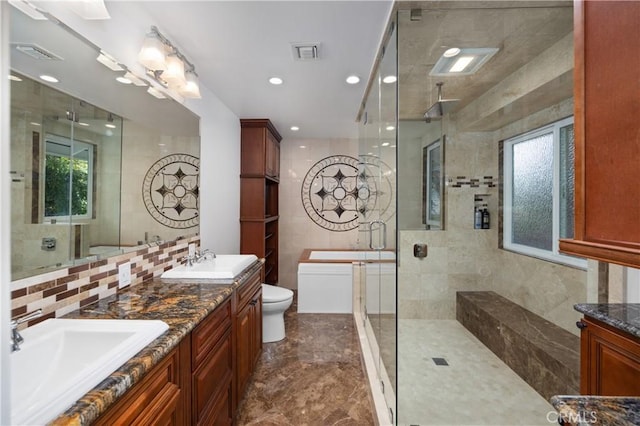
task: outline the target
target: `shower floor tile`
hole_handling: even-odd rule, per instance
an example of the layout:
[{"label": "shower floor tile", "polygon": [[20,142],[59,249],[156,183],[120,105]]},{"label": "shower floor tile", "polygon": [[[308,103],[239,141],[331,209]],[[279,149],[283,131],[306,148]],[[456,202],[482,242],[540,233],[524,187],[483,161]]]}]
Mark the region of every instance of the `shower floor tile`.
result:
[{"label": "shower floor tile", "polygon": [[[555,411],[552,406],[459,323],[454,320],[400,320],[398,342],[398,425],[549,425],[555,422]],[[433,358],[444,358],[448,365],[437,365]]]}]

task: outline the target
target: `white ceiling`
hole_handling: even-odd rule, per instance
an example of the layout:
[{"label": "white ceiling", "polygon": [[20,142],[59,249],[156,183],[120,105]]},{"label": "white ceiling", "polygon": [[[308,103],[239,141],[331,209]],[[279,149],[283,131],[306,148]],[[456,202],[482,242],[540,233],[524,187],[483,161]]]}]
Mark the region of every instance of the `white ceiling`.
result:
[{"label": "white ceiling", "polygon": [[[170,1],[142,2],[141,7],[147,11],[160,31],[172,41],[194,65],[202,83],[210,89],[240,118],[270,118],[284,137],[309,138],[357,137],[356,117],[392,5],[390,0],[369,1]],[[290,44],[298,42],[320,42],[320,59],[314,62],[294,61]],[[361,77],[360,83],[352,86],[345,83],[345,78],[351,73]],[[270,76],[278,76],[284,79],[284,84],[275,87],[267,82]],[[289,128],[294,125],[301,128],[295,134]]]}]

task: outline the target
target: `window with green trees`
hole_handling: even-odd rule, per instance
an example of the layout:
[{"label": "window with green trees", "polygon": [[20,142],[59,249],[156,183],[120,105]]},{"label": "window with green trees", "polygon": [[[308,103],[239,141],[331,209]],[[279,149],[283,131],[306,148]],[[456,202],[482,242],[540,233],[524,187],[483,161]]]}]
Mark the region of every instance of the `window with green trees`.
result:
[{"label": "window with green trees", "polygon": [[89,218],[92,213],[93,159],[95,147],[85,142],[75,141],[59,136],[47,135],[45,143],[46,151],[45,164],[44,207],[44,215],[47,219],[72,215],[76,217]]}]

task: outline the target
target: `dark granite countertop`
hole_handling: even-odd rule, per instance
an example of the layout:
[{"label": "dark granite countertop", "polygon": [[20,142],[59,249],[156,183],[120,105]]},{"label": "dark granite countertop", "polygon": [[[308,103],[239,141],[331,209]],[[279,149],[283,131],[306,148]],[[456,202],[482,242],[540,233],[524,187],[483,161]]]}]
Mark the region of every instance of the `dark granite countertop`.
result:
[{"label": "dark granite countertop", "polygon": [[262,262],[256,262],[233,280],[198,280],[154,279],[135,286],[64,316],[64,318],[131,319],[156,319],[164,321],[169,325],[169,329],[99,384],[49,424],[58,426],[63,425],[89,425],[103,413],[129,389],[166,356],[200,321],[232,295],[234,289],[243,284],[247,278],[262,266]]},{"label": "dark granite countertop", "polygon": [[574,309],[588,316],[640,338],[640,304],[575,304]]},{"label": "dark granite countertop", "polygon": [[558,417],[568,424],[583,426],[599,425],[616,426],[636,425],[640,424],[640,397],[617,397],[595,396],[569,396],[561,395],[554,396],[549,400],[558,412]]}]

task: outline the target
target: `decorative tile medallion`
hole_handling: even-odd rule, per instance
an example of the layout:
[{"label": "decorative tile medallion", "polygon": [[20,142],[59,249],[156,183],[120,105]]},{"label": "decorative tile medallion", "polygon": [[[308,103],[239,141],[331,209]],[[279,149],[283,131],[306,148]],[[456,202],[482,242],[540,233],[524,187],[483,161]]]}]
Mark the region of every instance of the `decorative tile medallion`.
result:
[{"label": "decorative tile medallion", "polygon": [[364,156],[359,160],[353,157],[341,155],[325,157],[312,166],[307,173],[302,183],[301,196],[303,207],[310,218],[318,225],[330,231],[348,231],[359,227],[359,215],[366,219],[372,211],[380,208],[378,201],[388,199],[384,204],[382,211],[386,212],[390,204],[391,190],[391,184],[387,178],[379,179],[382,175],[379,171],[382,162],[377,157],[369,156]]},{"label": "decorative tile medallion", "polygon": [[160,223],[170,228],[185,229],[199,225],[199,158],[186,154],[172,154],[157,161],[148,171],[143,181],[142,191],[144,203],[151,216]]}]

